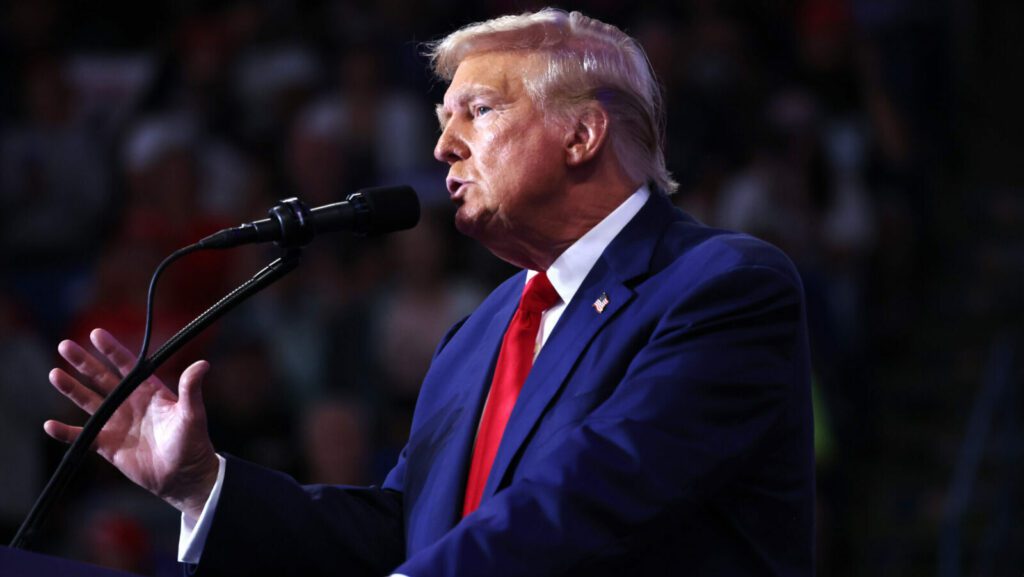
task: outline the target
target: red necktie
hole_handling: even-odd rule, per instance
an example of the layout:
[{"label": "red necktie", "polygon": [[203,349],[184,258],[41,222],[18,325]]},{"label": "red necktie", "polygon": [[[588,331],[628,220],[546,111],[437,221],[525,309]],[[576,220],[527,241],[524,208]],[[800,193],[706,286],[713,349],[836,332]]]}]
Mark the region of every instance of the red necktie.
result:
[{"label": "red necktie", "polygon": [[463,516],[470,514],[478,507],[506,425],[520,391],[532,366],[542,313],[560,300],[545,273],[537,274],[527,283],[518,307],[506,331],[496,365],[489,395],[481,419],[475,443],[465,495]]}]

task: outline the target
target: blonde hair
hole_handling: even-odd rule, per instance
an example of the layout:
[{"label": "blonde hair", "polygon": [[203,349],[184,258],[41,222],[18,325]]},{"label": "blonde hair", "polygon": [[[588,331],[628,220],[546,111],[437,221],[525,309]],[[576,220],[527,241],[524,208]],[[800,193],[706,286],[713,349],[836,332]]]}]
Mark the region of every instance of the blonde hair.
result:
[{"label": "blonde hair", "polygon": [[525,79],[527,90],[544,111],[568,121],[579,104],[597,101],[610,116],[610,142],[623,169],[633,179],[653,184],[668,195],[675,192],[678,186],[666,169],[664,157],[664,117],[660,89],[645,53],[637,41],[617,28],[579,13],[546,8],[537,12],[505,16],[463,27],[439,41],[426,45],[434,74],[446,81],[451,81],[460,63],[469,56],[486,52],[509,51],[537,52],[548,56],[546,72],[539,77]]}]

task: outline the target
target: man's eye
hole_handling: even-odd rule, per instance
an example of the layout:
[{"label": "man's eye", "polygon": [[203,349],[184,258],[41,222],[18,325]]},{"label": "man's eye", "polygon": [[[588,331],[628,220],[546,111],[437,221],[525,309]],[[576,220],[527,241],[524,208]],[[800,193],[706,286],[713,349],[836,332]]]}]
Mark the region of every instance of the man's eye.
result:
[{"label": "man's eye", "polygon": [[481,105],[477,105],[472,108],[472,113],[474,117],[479,117],[489,112],[493,109],[487,106]]}]

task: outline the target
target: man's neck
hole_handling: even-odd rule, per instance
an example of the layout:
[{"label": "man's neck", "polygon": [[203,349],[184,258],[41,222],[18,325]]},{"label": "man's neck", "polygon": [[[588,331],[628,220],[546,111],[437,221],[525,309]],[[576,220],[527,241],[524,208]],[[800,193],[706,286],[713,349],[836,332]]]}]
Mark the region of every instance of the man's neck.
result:
[{"label": "man's neck", "polygon": [[638,189],[640,185],[626,184],[612,187],[590,186],[572,187],[568,192],[563,209],[547,211],[542,217],[542,226],[538,227],[538,234],[523,246],[534,249],[527,255],[526,262],[512,263],[531,270],[545,270],[566,250],[604,220]]},{"label": "man's neck", "polygon": [[648,200],[651,193],[647,187],[643,186],[633,193],[604,219],[563,252],[546,270],[549,279],[564,303],[568,303],[591,269],[615,238],[637,214]]}]

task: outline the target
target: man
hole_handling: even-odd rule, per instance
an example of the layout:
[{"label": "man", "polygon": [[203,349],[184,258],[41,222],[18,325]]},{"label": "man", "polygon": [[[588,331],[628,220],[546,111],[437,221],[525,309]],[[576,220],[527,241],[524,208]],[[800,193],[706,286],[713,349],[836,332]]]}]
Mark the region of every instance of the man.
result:
[{"label": "man", "polygon": [[[547,11],[502,18],[460,29],[433,47],[434,69],[451,83],[437,112],[442,128],[434,155],[450,167],[447,182],[459,230],[525,270],[505,282],[442,340],[423,383],[408,444],[382,487],[300,486],[287,477],[214,452],[206,432],[199,384],[208,367],[200,361],[182,373],[178,399],[157,381],[145,383],[97,441],[97,450],[129,477],[183,511],[183,559],[201,574],[506,575],[812,575],[813,479],[808,363],[800,282],[790,262],[777,250],[752,238],[705,227],[672,208],[664,194],[675,188],[663,165],[659,92],[641,48],[619,30],[576,13]],[[58,349],[92,387],[58,369],[51,374],[52,384],[89,412],[117,379],[81,347],[65,340]],[[98,330],[91,335],[95,347],[123,372],[132,356],[108,334]],[[49,420],[46,432],[64,441],[74,438],[75,428]]]}]

